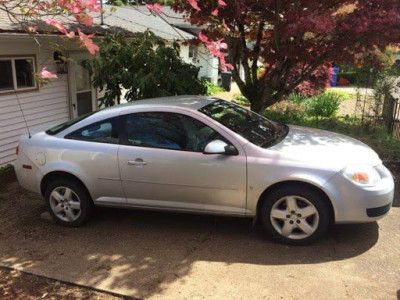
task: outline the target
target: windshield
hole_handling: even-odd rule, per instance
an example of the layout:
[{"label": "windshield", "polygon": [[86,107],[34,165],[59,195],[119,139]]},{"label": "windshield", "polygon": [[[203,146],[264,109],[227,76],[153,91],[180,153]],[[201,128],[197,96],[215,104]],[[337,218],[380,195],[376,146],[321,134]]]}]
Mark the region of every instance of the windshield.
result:
[{"label": "windshield", "polygon": [[285,138],[289,130],[288,126],[273,122],[261,116],[238,105],[222,100],[218,100],[198,110],[241,136],[250,142],[260,147],[267,148],[278,143]]},{"label": "windshield", "polygon": [[46,131],[47,134],[49,135],[53,135],[57,134],[62,131],[77,123],[95,113],[96,112],[90,112],[92,113],[85,114],[73,119],[60,124],[53,127]]}]

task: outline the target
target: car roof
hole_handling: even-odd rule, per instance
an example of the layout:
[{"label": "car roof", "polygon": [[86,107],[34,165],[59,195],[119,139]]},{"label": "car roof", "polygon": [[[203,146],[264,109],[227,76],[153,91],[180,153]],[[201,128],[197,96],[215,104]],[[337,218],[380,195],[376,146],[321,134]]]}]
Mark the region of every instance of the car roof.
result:
[{"label": "car roof", "polygon": [[62,136],[80,128],[102,120],[107,118],[116,116],[126,111],[132,111],[132,109],[137,110],[146,109],[181,108],[191,110],[197,110],[220,99],[206,96],[186,95],[184,96],[175,96],[155,98],[140,100],[114,106],[97,111],[88,116],[65,129],[62,130],[58,133]]},{"label": "car roof", "polygon": [[119,105],[104,109],[103,111],[109,113],[111,112],[116,113],[123,111],[128,108],[163,108],[167,107],[184,108],[192,110],[197,110],[219,99],[205,96],[187,95],[182,96],[175,96],[154,98],[142,100],[139,100]]}]

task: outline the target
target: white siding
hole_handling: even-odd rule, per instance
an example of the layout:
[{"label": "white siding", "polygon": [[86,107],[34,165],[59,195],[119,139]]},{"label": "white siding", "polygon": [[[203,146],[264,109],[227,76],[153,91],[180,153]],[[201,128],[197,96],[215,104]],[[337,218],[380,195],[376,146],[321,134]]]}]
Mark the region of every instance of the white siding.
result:
[{"label": "white siding", "polygon": [[197,47],[197,57],[193,58],[189,58],[189,46],[185,45],[181,45],[180,54],[182,58],[186,63],[190,63],[200,68],[199,74],[199,78],[206,77],[210,77],[213,83],[218,83],[218,59],[214,58],[205,47],[201,45]]},{"label": "white siding", "polygon": [[[42,87],[37,91],[23,93],[0,95],[0,166],[3,166],[15,160],[15,149],[18,143],[19,136],[26,132],[26,126],[24,121],[23,114],[30,129],[35,129],[35,127],[50,127],[55,124],[70,119],[68,89],[68,78],[66,74],[58,75],[59,79],[52,79],[51,83]],[[55,65],[52,60],[53,55],[51,50],[46,50],[43,44],[40,52],[33,38],[25,39],[5,37],[0,37],[0,55],[12,55],[33,54],[37,55],[39,73],[41,69],[41,65],[47,67],[49,71],[55,72]],[[18,97],[21,108],[18,103],[17,97]]]}]

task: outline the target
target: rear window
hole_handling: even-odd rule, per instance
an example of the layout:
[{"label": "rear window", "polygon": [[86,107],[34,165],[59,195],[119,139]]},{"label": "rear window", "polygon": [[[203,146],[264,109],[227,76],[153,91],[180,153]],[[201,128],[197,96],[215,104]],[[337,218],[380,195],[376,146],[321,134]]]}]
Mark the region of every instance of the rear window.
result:
[{"label": "rear window", "polygon": [[66,129],[75,124],[92,115],[97,112],[92,112],[87,114],[86,114],[65,122],[61,124],[55,126],[46,131],[47,134],[50,135],[55,135]]}]

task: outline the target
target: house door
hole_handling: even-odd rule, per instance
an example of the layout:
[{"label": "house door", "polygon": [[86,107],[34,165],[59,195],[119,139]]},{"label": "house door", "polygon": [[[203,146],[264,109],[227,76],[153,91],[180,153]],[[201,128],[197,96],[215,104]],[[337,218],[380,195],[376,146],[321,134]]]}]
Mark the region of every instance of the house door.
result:
[{"label": "house door", "polygon": [[76,55],[71,55],[70,68],[70,86],[71,90],[72,116],[73,118],[89,113],[98,109],[95,89],[92,87],[90,74],[86,66],[88,58]]}]

